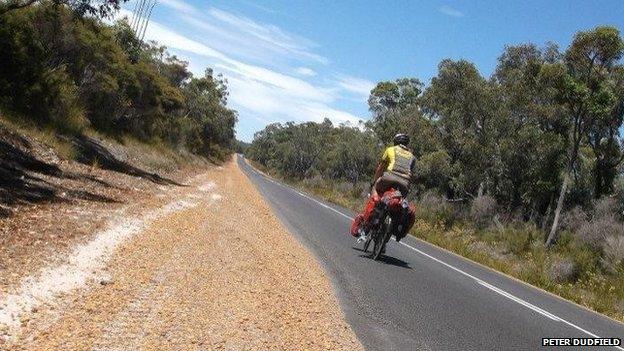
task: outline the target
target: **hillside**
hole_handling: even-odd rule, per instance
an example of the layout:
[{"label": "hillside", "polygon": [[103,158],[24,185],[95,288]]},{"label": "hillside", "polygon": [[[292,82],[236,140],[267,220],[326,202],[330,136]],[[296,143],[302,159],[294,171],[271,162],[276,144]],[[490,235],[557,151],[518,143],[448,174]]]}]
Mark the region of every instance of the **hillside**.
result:
[{"label": "hillside", "polygon": [[56,149],[33,137],[32,129],[25,134],[3,122],[0,128],[0,149],[3,156],[0,160],[0,210],[0,260],[3,272],[1,284],[5,287],[20,280],[24,274],[34,271],[41,266],[62,256],[72,246],[85,240],[123,207],[131,206],[136,213],[142,211],[143,207],[158,201],[158,194],[166,189],[184,187],[184,181],[212,164],[203,158],[187,153],[179,153],[137,142],[129,142],[125,145],[113,141],[90,136],[82,136],[66,141],[73,149],[74,159],[67,159],[57,153]]}]

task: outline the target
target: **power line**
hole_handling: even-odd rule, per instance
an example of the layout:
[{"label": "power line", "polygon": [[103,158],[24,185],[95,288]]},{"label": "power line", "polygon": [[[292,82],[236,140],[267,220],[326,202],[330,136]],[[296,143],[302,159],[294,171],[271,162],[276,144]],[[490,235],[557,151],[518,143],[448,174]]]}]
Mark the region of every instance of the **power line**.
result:
[{"label": "power line", "polygon": [[135,27],[134,26],[135,21],[137,16],[137,11],[138,5],[140,2],[140,0],[138,0],[134,2],[134,8],[133,6],[132,16],[130,24],[131,28]]},{"label": "power line", "polygon": [[159,2],[156,0],[137,0],[134,5],[134,9],[131,23],[130,24],[133,31],[138,39],[142,42],[144,39],[149,22],[155,6]]},{"label": "power line", "polygon": [[158,1],[154,0],[150,7],[145,20],[145,24],[144,24],[142,33],[140,38],[141,42],[143,41],[147,28],[148,24],[152,14],[152,12]]},{"label": "power line", "polygon": [[143,10],[145,6],[145,0],[140,0],[138,11],[134,14],[136,14],[136,20],[133,25],[132,28],[136,35],[137,32],[142,19]]}]

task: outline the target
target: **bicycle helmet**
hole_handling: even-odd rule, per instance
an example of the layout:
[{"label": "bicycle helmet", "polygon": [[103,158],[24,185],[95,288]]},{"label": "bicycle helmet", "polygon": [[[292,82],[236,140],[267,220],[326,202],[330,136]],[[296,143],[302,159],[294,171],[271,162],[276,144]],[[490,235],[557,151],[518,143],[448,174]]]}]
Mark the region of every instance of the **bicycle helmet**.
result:
[{"label": "bicycle helmet", "polygon": [[409,136],[405,134],[401,133],[395,135],[393,141],[395,146],[396,145],[401,145],[406,146],[409,144],[410,140]]}]

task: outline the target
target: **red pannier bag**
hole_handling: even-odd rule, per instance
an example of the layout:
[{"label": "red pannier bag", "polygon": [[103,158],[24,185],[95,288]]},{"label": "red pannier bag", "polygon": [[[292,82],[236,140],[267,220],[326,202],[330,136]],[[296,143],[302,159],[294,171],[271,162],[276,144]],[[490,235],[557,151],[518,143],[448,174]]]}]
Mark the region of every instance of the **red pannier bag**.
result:
[{"label": "red pannier bag", "polygon": [[[352,236],[356,237],[359,235],[358,231],[365,228],[374,212],[376,206],[379,201],[384,201],[391,215],[395,218],[402,218],[403,202],[402,194],[394,189],[390,189],[385,192],[381,198],[377,196],[370,196],[361,214],[358,214],[354,219],[352,223],[350,232]],[[409,231],[415,222],[415,208],[413,204],[406,201],[407,207],[406,218],[404,218],[404,223],[402,227],[401,233],[398,233],[402,239]]]}]

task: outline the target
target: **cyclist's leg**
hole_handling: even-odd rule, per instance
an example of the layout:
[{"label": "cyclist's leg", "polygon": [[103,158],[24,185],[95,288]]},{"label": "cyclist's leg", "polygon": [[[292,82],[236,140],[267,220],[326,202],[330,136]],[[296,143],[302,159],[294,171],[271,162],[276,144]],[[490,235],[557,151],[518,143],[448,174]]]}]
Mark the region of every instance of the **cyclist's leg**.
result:
[{"label": "cyclist's leg", "polygon": [[353,221],[350,230],[351,235],[355,237],[359,237],[362,231],[367,233],[368,229],[368,224],[373,213],[376,205],[379,200],[379,197],[371,191],[371,195],[369,196],[361,213],[356,216]]}]

